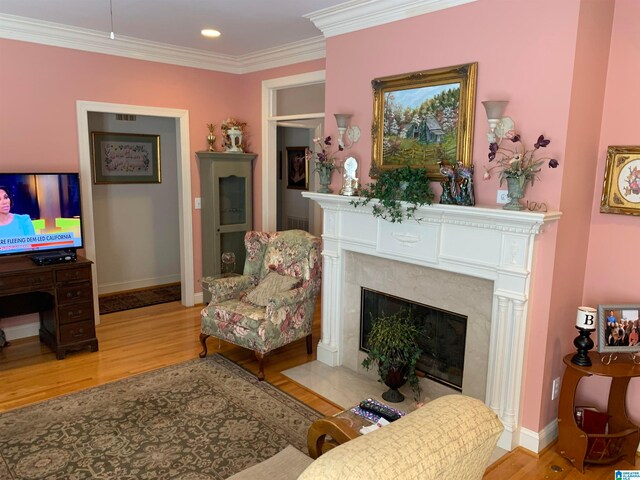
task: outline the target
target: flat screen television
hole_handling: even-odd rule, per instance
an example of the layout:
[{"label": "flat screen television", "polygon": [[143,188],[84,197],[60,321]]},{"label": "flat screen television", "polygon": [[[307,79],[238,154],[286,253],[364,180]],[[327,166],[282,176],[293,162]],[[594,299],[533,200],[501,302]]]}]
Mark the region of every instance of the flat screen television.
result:
[{"label": "flat screen television", "polygon": [[83,246],[81,215],[81,204],[79,174],[72,173],[0,173],[0,256],[16,254],[36,253],[56,250],[63,251],[72,251]]}]

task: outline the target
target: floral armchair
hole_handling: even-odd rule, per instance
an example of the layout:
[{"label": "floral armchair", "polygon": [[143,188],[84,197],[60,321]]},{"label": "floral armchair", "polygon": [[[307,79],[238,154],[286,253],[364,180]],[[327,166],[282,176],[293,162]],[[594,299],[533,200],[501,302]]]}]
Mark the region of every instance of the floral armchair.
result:
[{"label": "floral armchair", "polygon": [[201,284],[212,293],[211,302],[201,311],[201,326],[200,341],[203,347],[200,357],[204,358],[207,354],[206,339],[212,336],[254,351],[259,362],[258,379],[264,380],[264,357],[268,352],[306,336],[308,354],[312,351],[312,325],[316,302],[321,284],[321,240],[300,229],[272,233],[249,231],[245,236],[246,258],[243,275],[222,278],[204,277]]}]

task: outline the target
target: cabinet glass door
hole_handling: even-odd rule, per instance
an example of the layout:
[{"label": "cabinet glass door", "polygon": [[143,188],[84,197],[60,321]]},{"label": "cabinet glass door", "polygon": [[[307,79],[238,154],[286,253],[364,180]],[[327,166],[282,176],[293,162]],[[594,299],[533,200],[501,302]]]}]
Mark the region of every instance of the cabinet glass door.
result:
[{"label": "cabinet glass door", "polygon": [[242,224],[246,223],[247,212],[246,199],[246,178],[235,176],[219,177],[219,189],[218,187],[219,196],[218,200],[219,204],[219,210],[220,226],[225,225]]},{"label": "cabinet glass door", "polygon": [[244,243],[245,231],[237,231],[235,232],[221,233],[220,238],[221,254],[227,252],[233,252],[235,255],[235,273],[242,274],[243,272],[246,255],[246,252]]}]

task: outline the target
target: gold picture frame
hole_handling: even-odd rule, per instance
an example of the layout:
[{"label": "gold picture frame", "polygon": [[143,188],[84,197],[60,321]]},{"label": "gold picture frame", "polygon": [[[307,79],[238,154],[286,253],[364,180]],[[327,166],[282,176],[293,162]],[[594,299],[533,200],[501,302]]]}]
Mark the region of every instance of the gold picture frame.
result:
[{"label": "gold picture frame", "polygon": [[161,183],[160,140],[160,135],[104,132],[92,132],[92,165],[94,184],[157,183]]},{"label": "gold picture frame", "polygon": [[287,155],[287,163],[286,167],[287,177],[287,183],[286,188],[288,189],[303,190],[308,191],[309,187],[309,162],[308,147],[302,146],[298,147],[286,147]]},{"label": "gold picture frame", "polygon": [[604,213],[640,215],[640,146],[608,146],[600,211]]},{"label": "gold picture frame", "polygon": [[460,161],[465,168],[472,166],[473,133],[477,76],[477,62],[448,67],[372,79],[374,102],[372,133],[372,167],[371,176],[376,177],[379,171],[390,170],[406,166],[426,168],[429,179],[442,180],[437,161],[453,162]]}]

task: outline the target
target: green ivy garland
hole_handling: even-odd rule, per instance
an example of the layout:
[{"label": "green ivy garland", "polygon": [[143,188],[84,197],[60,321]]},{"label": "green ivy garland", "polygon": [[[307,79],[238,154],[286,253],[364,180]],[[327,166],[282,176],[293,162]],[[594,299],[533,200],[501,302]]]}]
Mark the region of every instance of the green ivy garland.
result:
[{"label": "green ivy garland", "polygon": [[[393,170],[387,170],[379,173],[376,183],[367,185],[360,190],[360,198],[351,200],[351,204],[356,207],[366,205],[373,199],[377,199],[378,203],[373,206],[372,211],[373,215],[394,223],[401,223],[404,218],[419,221],[420,219],[415,217],[415,213],[418,207],[427,204],[431,205],[434,198],[427,175],[426,168],[411,168],[406,166]],[[405,202],[409,204],[405,208],[400,202]]]}]

